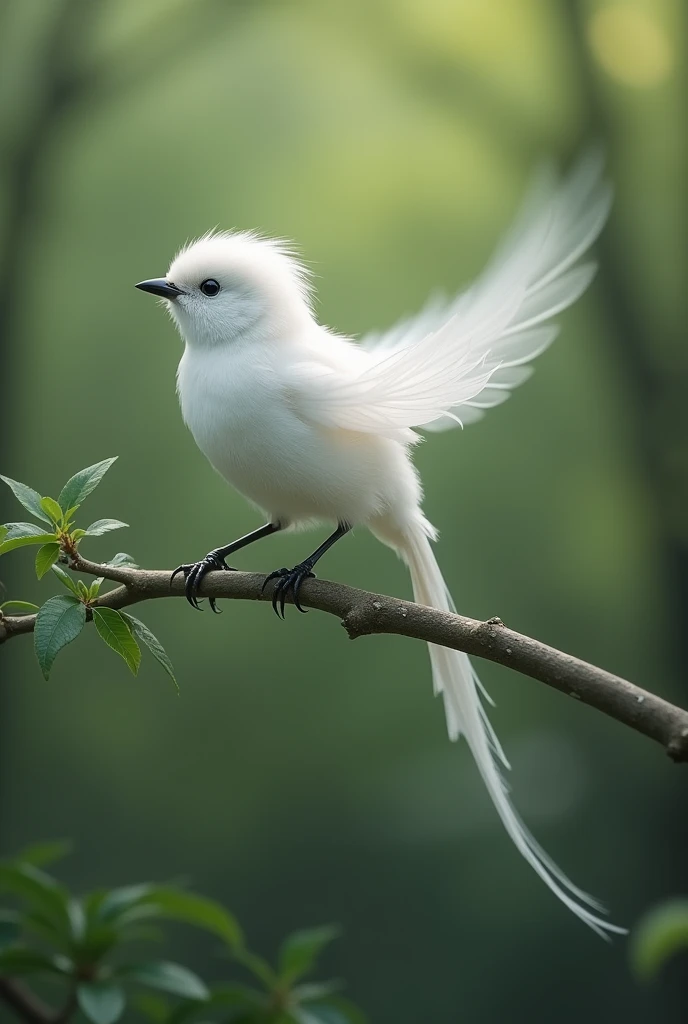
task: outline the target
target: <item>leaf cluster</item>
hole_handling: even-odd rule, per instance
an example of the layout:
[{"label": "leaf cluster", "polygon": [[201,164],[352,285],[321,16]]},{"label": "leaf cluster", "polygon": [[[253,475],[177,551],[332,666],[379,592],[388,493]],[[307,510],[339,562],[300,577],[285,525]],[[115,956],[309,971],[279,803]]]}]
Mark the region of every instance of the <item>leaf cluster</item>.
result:
[{"label": "leaf cluster", "polygon": [[665,964],[680,952],[685,954],[688,950],[688,898],[676,898],[662,903],[648,911],[641,919],[633,931],[629,948],[631,964],[635,977],[644,982],[654,981]]},{"label": "leaf cluster", "polygon": [[[288,1024],[364,1024],[364,1017],[355,1006],[339,994],[339,983],[304,982],[304,977],[312,971],[322,950],[337,934],[336,928],[326,927],[294,932],[283,941],[275,967],[248,948],[236,918],[221,904],[177,885],[141,884],[74,895],[44,868],[68,851],[65,844],[49,843],[33,846],[12,859],[0,861],[0,891],[11,896],[18,908],[0,910],[0,976],[13,979],[48,978],[60,986],[65,1007],[76,1007],[91,1024],[115,1024],[130,1006],[152,1024]],[[225,979],[210,985],[185,966],[172,961],[130,954],[165,937],[160,926],[172,921],[199,928],[219,940],[223,962],[230,959],[252,978],[250,985]],[[59,1014],[62,1021],[71,1020],[70,1009]]]},{"label": "leaf cluster", "polygon": [[[89,586],[66,570],[77,564],[79,547],[84,538],[98,537],[128,525],[118,519],[98,519],[85,528],[76,527],[74,518],[86,497],[94,491],[116,458],[107,459],[79,471],[66,482],[57,499],[41,495],[30,486],[5,476],[0,477],[10,488],[18,501],[39,522],[11,522],[0,527],[0,556],[18,548],[38,546],[35,561],[36,576],[40,580],[50,572],[69,592],[50,597],[41,607],[26,601],[9,600],[0,605],[0,615],[37,613],[34,635],[34,648],[42,673],[47,681],[58,653],[79,636],[87,621],[93,620],[98,634],[107,646],[120,656],[133,674],[137,675],[141,661],[141,645],[146,647],[176,685],[172,664],[161,643],[148,627],[136,617],[98,603],[103,579],[95,579]],[[107,564],[114,566],[136,566],[133,557],[120,551]]]}]

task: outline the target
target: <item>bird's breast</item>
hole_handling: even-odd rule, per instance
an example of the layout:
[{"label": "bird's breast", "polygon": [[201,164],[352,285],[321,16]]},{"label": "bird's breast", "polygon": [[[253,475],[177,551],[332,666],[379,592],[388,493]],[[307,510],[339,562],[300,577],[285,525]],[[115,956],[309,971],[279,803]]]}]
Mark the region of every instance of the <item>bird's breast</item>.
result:
[{"label": "bird's breast", "polygon": [[367,521],[386,507],[397,487],[400,476],[407,472],[405,451],[396,442],[376,436],[323,427],[297,415],[279,375],[261,355],[248,352],[221,358],[183,356],[178,375],[178,387],[183,416],[202,452],[229,483],[270,515],[288,522],[309,519],[344,520],[353,524]]},{"label": "bird's breast", "polygon": [[228,482],[255,504],[273,516],[293,520],[315,517],[338,518],[340,513],[333,512],[334,504],[328,496],[328,445],[315,427],[301,420],[290,406],[278,376],[267,362],[255,353],[240,353],[220,359],[205,354],[199,358],[186,352],[179,367],[178,388],[183,417],[198,445],[211,463]]}]

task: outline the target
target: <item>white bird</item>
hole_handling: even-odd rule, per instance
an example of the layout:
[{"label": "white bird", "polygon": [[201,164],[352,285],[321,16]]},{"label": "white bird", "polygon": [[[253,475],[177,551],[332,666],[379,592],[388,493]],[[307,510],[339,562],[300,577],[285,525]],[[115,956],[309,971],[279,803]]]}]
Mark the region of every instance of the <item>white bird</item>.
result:
[{"label": "white bird", "polygon": [[[354,526],[365,526],[408,565],[417,602],[452,612],[455,608],[430,545],[438,535],[421,510],[422,489],[410,454],[419,437],[414,428],[430,431],[471,423],[510,396],[510,390],[530,376],[529,363],[551,343],[558,331],[550,321],[583,293],[594,275],[595,264],[578,262],[600,233],[610,209],[611,189],[602,179],[601,160],[589,155],[562,184],[540,187],[477,282],[451,302],[433,301],[414,318],[358,344],[319,325],[313,313],[308,272],[284,244],[249,233],[211,233],[186,246],[173,260],[165,278],[141,282],[136,287],[162,297],[186,344],[177,375],[182,415],[202,451],[223,477],[269,518],[263,527],[175,571],[185,573],[187,598],[196,608],[199,583],[208,571],[229,568],[223,559],[244,546],[277,531],[322,522],[336,524],[336,530],[307,558],[291,570],[278,569],[272,607],[283,614],[288,593],[299,610],[299,589],[325,551]],[[498,765],[509,766],[482,704],[486,695],[466,654],[429,644],[435,693],[442,693],[450,739],[464,736],[502,823],[518,850],[561,901],[600,935],[625,932],[600,916],[605,908],[569,881],[525,828],[511,804]]]}]

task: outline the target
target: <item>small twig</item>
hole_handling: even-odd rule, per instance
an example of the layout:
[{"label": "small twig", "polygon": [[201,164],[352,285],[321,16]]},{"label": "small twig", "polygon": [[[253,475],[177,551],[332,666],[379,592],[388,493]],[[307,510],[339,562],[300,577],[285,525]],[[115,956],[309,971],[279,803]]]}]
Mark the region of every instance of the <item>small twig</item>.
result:
[{"label": "small twig", "polygon": [[[339,617],[350,638],[379,633],[398,634],[466,652],[517,670],[587,704],[660,743],[675,762],[688,762],[688,712],[613,674],[507,628],[498,618],[482,621],[323,580],[306,579],[299,595],[304,605]],[[170,571],[152,571],[102,565],[79,558],[73,565],[74,570],[122,584],[99,598],[96,605],[120,609],[142,601],[184,595],[184,580],[179,576],[172,583]],[[237,572],[212,572],[202,580],[200,596],[240,600],[269,600],[273,585],[262,591],[265,575]],[[36,615],[0,618],[0,644],[13,637],[34,631]]]}]

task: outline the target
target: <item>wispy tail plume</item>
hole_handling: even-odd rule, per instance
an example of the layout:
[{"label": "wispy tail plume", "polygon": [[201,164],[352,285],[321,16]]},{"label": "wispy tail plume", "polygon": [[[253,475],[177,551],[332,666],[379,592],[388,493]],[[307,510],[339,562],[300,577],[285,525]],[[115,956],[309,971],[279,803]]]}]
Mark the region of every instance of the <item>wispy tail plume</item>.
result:
[{"label": "wispy tail plume", "polygon": [[[624,934],[626,929],[613,925],[598,915],[604,912],[604,906],[574,885],[547,855],[524,826],[511,804],[498,765],[509,766],[483,705],[481,695],[487,697],[466,653],[429,644],[435,692],[443,696],[450,738],[465,737],[487,790],[507,832],[521,854],[559,899],[577,916],[603,938],[608,939],[610,933]],[[409,566],[415,599],[422,604],[449,611],[455,610],[430,544],[431,527],[420,519],[406,530],[401,555]]]}]

